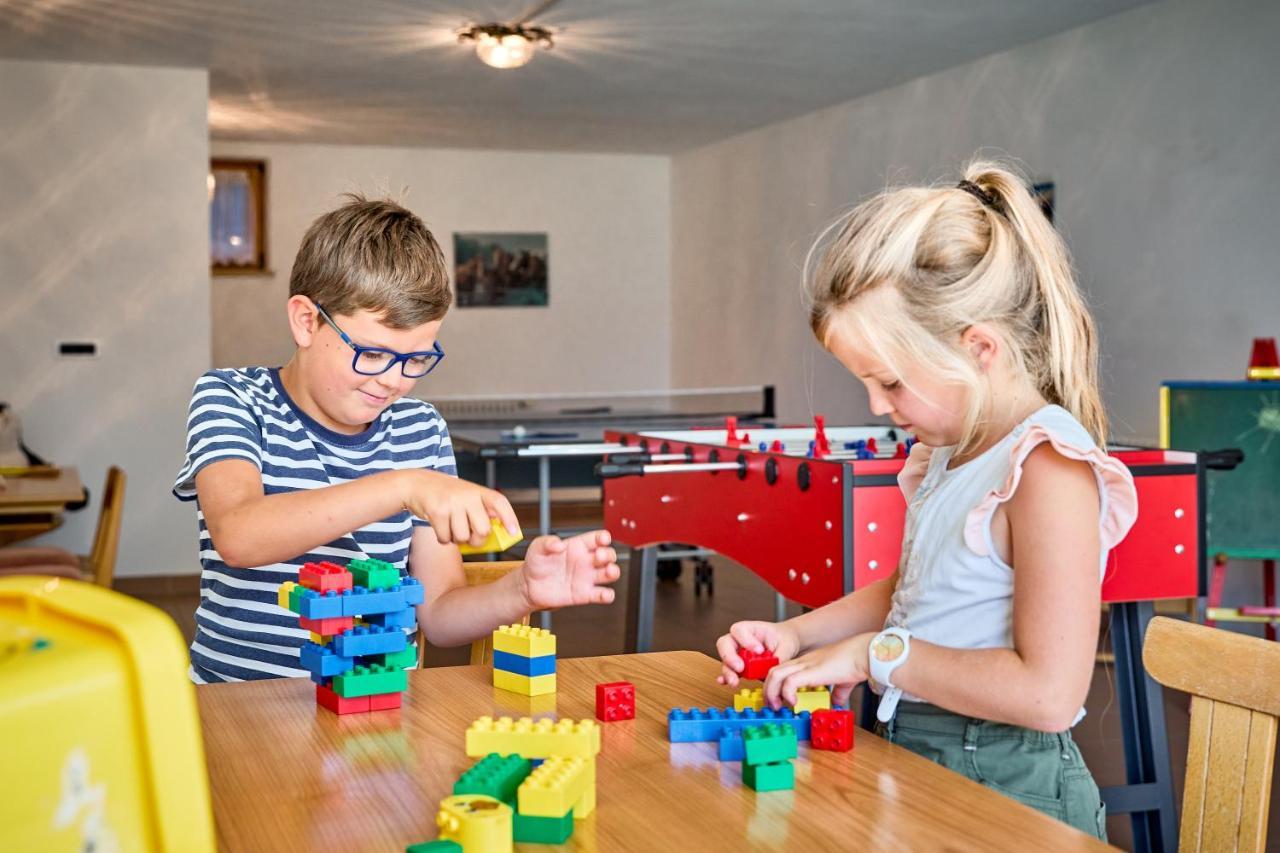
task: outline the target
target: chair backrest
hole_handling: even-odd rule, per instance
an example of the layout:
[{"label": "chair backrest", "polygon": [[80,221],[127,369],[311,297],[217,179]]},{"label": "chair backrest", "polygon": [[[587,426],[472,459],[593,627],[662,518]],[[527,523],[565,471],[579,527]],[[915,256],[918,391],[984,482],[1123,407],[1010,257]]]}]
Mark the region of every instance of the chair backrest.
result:
[{"label": "chair backrest", "polygon": [[[503,577],[521,566],[521,561],[479,561],[463,563],[467,586],[476,586],[491,583]],[[492,653],[492,637],[487,635],[471,643],[470,664],[475,665],[484,665],[490,661]],[[419,628],[419,666],[423,665],[426,641]],[[525,615],[520,624],[530,625],[529,617]]]},{"label": "chair backrest", "polygon": [[1162,684],[1193,695],[1186,778],[1180,829],[1180,850],[1263,851],[1266,843],[1268,810],[1280,704],[1280,644],[1165,617],[1155,617],[1148,626],[1143,652],[1144,665],[1153,678]]},{"label": "chair backrest", "polygon": [[110,589],[112,585],[119,543],[125,492],[126,476],[122,469],[112,465],[108,470],[103,493],[102,505],[92,546],[88,559],[88,567],[93,575],[93,583]]}]

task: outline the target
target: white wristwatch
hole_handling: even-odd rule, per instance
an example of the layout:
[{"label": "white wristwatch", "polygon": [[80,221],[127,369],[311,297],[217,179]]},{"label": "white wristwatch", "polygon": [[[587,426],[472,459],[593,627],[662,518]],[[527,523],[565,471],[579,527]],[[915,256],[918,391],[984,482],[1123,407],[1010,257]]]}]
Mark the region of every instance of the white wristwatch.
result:
[{"label": "white wristwatch", "polygon": [[881,722],[887,723],[893,717],[903,691],[892,684],[891,674],[909,658],[911,632],[901,627],[891,627],[885,629],[875,636],[869,645],[869,669],[871,679],[883,687],[884,691],[880,700],[876,718]]}]

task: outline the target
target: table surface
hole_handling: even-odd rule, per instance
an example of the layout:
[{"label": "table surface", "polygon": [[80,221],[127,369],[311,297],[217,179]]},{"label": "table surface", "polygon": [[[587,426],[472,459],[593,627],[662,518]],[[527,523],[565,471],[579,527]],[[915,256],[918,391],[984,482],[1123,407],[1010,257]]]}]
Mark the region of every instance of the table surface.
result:
[{"label": "table surface", "polygon": [[[533,699],[495,689],[487,667],[454,667],[411,671],[402,710],[339,717],[314,706],[313,684],[303,679],[285,679],[198,687],[219,850],[397,851],[437,836],[434,820],[438,802],[450,793],[453,782],[474,760],[464,756],[464,732],[481,715],[593,717],[595,683],[628,679],[637,686],[638,717],[632,721],[604,724],[598,767],[598,804],[593,816],[578,822],[565,850],[742,850],[746,849],[999,850],[1076,851],[1109,849],[1097,840],[859,729],[851,753],[813,752],[803,743],[796,763],[796,790],[757,794],[742,784],[740,762],[718,762],[714,743],[670,744],[665,733],[668,708],[728,704],[730,692],[713,682],[719,663],[694,651],[558,660],[558,693]],[[549,850],[545,845],[516,845],[525,850]]]},{"label": "table surface", "polygon": [[83,486],[76,467],[64,467],[59,468],[57,476],[6,476],[0,479],[0,513],[26,513],[51,510],[60,511],[69,503],[81,500],[83,496]]}]

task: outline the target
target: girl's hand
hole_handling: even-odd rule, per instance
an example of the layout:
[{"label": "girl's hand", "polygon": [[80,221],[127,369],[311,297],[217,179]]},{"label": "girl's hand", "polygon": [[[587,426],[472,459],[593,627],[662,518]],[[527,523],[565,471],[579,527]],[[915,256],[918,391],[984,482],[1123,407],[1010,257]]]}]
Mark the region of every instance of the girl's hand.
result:
[{"label": "girl's hand", "polygon": [[763,695],[766,704],[777,711],[783,701],[789,706],[794,706],[799,688],[833,684],[832,705],[847,707],[852,689],[869,678],[868,646],[876,633],[864,633],[836,643],[815,649],[800,657],[773,667],[766,678]]},{"label": "girl's hand", "polygon": [[722,662],[722,674],[717,677],[717,682],[735,688],[739,683],[739,675],[746,665],[737,652],[741,647],[757,652],[770,651],[780,662],[790,660],[799,651],[799,641],[794,630],[785,623],[775,623],[759,621],[740,621],[732,625],[729,632],[718,639],[716,647]]},{"label": "girl's hand", "polygon": [[614,591],[606,586],[619,578],[620,569],[616,562],[616,551],[610,546],[611,536],[606,530],[597,530],[565,540],[555,536],[538,537],[529,545],[521,571],[521,591],[529,611],[587,604],[608,604],[614,600]]}]

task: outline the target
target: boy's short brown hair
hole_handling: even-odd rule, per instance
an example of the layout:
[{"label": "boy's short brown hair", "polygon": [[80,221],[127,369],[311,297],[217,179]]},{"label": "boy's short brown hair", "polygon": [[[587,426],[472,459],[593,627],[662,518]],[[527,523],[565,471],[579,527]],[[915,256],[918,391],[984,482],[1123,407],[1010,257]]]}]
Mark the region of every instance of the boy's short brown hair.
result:
[{"label": "boy's short brown hair", "polygon": [[379,314],[381,322],[393,328],[406,329],[443,318],[452,303],[452,294],[442,249],[420,218],[390,199],[369,200],[358,194],[347,194],[348,203],[317,218],[306,232],[292,267],[289,295],[305,295],[332,315],[349,314],[362,309]]}]

